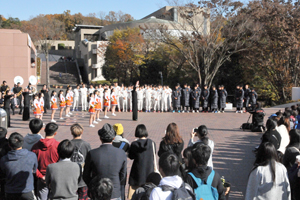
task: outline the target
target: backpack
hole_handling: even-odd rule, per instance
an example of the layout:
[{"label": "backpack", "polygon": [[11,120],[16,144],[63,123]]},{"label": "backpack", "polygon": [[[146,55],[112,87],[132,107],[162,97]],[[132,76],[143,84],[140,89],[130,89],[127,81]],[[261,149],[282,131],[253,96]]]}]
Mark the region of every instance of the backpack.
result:
[{"label": "backpack", "polygon": [[208,177],[207,179],[207,183],[205,184],[200,178],[196,178],[193,173],[190,172],[189,175],[193,178],[196,183],[198,187],[195,189],[194,190],[195,195],[197,200],[218,200],[219,196],[218,192],[216,188],[212,187],[213,177],[214,179],[215,172],[213,169],[212,171]]},{"label": "backpack", "polygon": [[181,186],[177,189],[167,185],[164,185],[158,186],[162,188],[162,191],[171,191],[173,193],[172,198],[172,200],[196,200],[196,198],[192,190],[186,189],[185,185],[184,181]]},{"label": "backpack", "polygon": [[155,187],[145,188],[144,186],[145,191],[141,197],[140,200],[149,200],[150,198],[150,197],[152,190],[156,187],[154,186]]},{"label": "backpack", "polygon": [[75,148],[75,149],[70,159],[72,162],[76,162],[77,163],[81,166],[82,170],[83,170],[85,160],[83,155],[80,151],[80,149],[83,143],[82,142],[79,148]]}]

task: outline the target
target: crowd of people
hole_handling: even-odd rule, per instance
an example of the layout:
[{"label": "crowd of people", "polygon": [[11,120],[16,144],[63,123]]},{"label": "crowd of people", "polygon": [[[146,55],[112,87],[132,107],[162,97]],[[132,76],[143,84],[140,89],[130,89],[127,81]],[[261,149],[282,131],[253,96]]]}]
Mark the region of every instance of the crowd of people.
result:
[{"label": "crowd of people", "polygon": [[[184,83],[183,88],[178,83],[173,91],[169,86],[155,85],[145,85],[141,86],[137,85],[127,87],[123,85],[118,87],[117,82],[110,86],[105,84],[96,86],[90,85],[88,89],[85,84],[78,85],[74,89],[68,86],[66,90],[61,89],[57,91],[52,89],[50,96],[50,91],[45,84],[39,93],[34,93],[31,84],[23,90],[19,82],[11,91],[5,80],[0,88],[2,96],[0,102],[7,113],[8,117],[8,127],[10,127],[10,112],[15,113],[15,107],[20,109],[19,115],[24,109],[23,116],[23,120],[29,120],[31,107],[35,117],[42,119],[44,114],[50,109],[52,110],[51,117],[51,122],[56,122],[55,115],[56,111],[59,110],[59,120],[64,120],[64,117],[71,117],[73,111],[79,111],[80,106],[82,111],[87,111],[90,113],[89,126],[93,127],[101,121],[100,113],[103,112],[103,119],[109,118],[108,113],[110,110],[112,116],[116,116],[116,112],[132,112],[135,105],[138,112],[183,112],[200,112],[225,113],[226,103],[228,93],[222,84],[218,88],[213,86],[209,89],[206,84],[201,89],[197,83],[193,89],[188,85]],[[256,104],[257,94],[253,88],[246,84],[243,89],[243,85],[238,85],[235,92],[236,109],[236,113],[242,113],[247,111]],[[133,91],[136,91],[136,101],[133,106]],[[199,109],[202,105],[202,111]]]}]

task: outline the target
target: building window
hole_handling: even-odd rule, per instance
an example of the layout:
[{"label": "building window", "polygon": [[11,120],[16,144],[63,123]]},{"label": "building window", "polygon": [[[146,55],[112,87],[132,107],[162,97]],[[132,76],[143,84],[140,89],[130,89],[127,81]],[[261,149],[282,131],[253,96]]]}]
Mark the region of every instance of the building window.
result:
[{"label": "building window", "polygon": [[88,39],[87,40],[92,42],[97,41],[98,41],[99,35],[97,34],[84,34],[84,39]]},{"label": "building window", "polygon": [[93,69],[93,78],[96,78],[97,76],[97,69]]}]

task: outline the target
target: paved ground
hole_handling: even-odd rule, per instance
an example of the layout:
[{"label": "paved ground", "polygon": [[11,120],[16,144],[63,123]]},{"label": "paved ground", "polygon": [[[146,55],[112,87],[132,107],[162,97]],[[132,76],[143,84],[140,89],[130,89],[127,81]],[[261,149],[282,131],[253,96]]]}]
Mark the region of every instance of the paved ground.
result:
[{"label": "paved ground", "polygon": [[[172,122],[177,123],[186,146],[189,140],[191,130],[200,125],[206,125],[209,130],[209,138],[215,142],[215,148],[213,154],[214,169],[232,184],[230,199],[242,199],[246,188],[248,175],[252,167],[254,160],[254,155],[252,149],[259,144],[261,133],[244,132],[240,128],[241,124],[246,122],[250,114],[237,114],[232,111],[227,111],[229,112],[216,114],[208,113],[173,113],[139,113],[139,120],[136,122],[131,120],[131,113],[117,113],[117,116],[104,120],[93,128],[88,128],[88,113],[84,112],[74,112],[74,116],[63,121],[56,120],[59,125],[58,136],[55,138],[59,141],[67,138],[71,140],[71,135],[69,129],[70,125],[76,122],[82,123],[85,129],[83,139],[91,143],[92,148],[98,147],[100,143],[97,133],[104,123],[123,123],[125,136],[129,141],[135,141],[134,135],[135,127],[139,124],[145,124],[149,133],[149,138],[153,139],[158,145],[164,135],[167,125]],[[13,115],[11,123],[13,127],[8,130],[9,134],[16,131],[24,135],[28,132],[28,122],[23,122],[20,115]],[[265,110],[268,116],[277,111],[279,108],[269,108]],[[46,114],[43,121],[46,123],[50,121],[50,114]],[[128,172],[130,171],[131,161],[128,161]]]}]

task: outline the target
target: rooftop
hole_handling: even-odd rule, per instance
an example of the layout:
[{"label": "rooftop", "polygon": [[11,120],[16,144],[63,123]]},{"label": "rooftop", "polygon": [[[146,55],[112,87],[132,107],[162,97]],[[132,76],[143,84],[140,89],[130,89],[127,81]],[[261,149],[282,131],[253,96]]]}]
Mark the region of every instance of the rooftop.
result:
[{"label": "rooftop", "polygon": [[83,25],[75,24],[75,27],[73,29],[74,32],[77,32],[81,29],[99,29],[103,28],[103,26],[91,25]]}]

